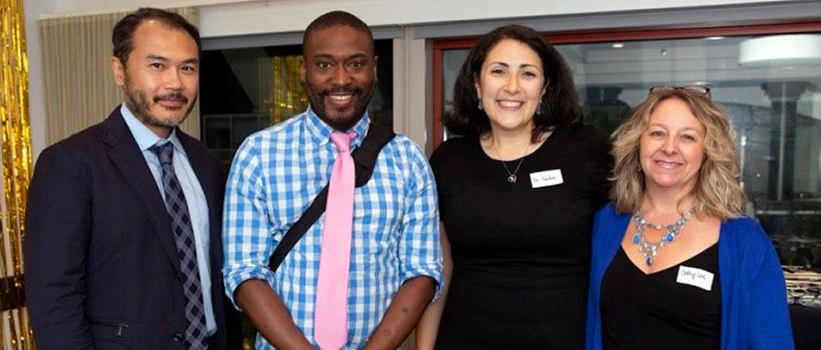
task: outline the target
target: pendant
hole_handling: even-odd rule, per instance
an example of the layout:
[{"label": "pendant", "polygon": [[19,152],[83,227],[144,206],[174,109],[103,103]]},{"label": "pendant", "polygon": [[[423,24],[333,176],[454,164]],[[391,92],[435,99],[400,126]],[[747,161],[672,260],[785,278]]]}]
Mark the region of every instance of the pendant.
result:
[{"label": "pendant", "polygon": [[517,182],[517,178],[516,174],[510,174],[508,178],[507,177],[507,181],[511,183],[515,183]]}]

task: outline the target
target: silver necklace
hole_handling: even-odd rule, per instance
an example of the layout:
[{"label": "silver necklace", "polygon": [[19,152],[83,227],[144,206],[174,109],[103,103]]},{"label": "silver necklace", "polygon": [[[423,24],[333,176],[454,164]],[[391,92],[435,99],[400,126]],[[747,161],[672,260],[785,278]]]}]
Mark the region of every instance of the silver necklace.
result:
[{"label": "silver necklace", "polygon": [[[637,245],[648,266],[651,266],[653,258],[657,255],[658,251],[667,244],[672,244],[675,238],[680,232],[687,220],[692,219],[692,213],[689,211],[685,212],[675,223],[666,225],[650,223],[643,218],[641,208],[634,213],[636,224],[636,232],[632,240],[633,244]],[[652,228],[659,231],[666,227],[667,231],[658,242],[652,242],[648,241],[644,233],[644,228]]]},{"label": "silver necklace", "polygon": [[508,174],[507,181],[511,183],[517,183],[517,174],[521,166],[528,149],[529,143],[525,148],[523,153],[514,171],[512,173],[507,166],[505,161],[501,160],[498,150],[496,142],[494,140],[494,150],[501,163]]}]

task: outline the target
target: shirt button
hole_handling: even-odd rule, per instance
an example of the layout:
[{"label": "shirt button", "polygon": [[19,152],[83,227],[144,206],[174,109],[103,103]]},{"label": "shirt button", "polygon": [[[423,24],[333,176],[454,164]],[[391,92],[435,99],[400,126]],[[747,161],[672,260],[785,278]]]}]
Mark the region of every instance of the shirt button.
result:
[{"label": "shirt button", "polygon": [[177,342],[181,342],[183,339],[183,335],[180,333],[176,333],[174,336],[174,341]]}]

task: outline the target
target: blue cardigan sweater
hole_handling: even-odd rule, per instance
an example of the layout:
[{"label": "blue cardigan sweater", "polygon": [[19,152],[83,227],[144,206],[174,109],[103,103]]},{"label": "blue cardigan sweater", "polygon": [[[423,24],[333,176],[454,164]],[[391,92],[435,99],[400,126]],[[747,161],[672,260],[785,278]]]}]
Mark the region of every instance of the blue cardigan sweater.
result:
[{"label": "blue cardigan sweater", "polygon": [[[769,238],[755,220],[745,217],[726,220],[721,223],[719,245],[719,275],[721,286],[721,349],[793,349],[794,347],[786,298],[786,288],[779,260]],[[618,214],[613,204],[609,203],[596,214],[593,233],[591,271],[588,301],[586,336],[586,350],[602,350],[602,329],[599,302],[603,275],[617,252],[631,218],[630,213]]]}]

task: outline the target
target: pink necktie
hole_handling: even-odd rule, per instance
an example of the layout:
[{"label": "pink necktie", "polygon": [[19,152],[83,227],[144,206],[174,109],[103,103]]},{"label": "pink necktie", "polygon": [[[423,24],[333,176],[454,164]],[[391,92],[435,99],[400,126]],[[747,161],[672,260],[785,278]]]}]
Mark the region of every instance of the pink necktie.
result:
[{"label": "pink necktie", "polygon": [[350,150],[350,142],[357,134],[352,131],[349,133],[333,132],[330,137],[339,153],[334,163],[329,186],[325,218],[323,229],[319,271],[318,276],[315,316],[315,340],[322,350],[338,350],[347,343],[347,310],[348,282],[350,259],[355,178],[355,166]]}]

